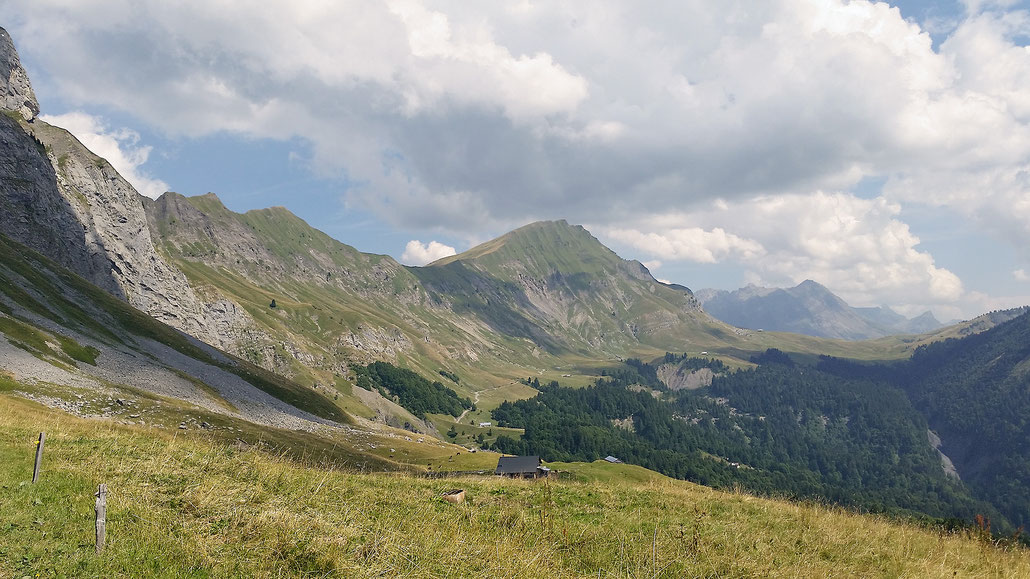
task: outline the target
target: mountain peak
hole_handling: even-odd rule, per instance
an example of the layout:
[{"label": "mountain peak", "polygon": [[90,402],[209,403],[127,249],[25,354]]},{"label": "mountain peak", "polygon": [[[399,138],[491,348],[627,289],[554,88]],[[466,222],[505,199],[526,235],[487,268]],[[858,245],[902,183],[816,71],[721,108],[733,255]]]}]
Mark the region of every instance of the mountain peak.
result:
[{"label": "mountain peak", "polygon": [[616,267],[624,261],[590,234],[586,229],[579,225],[571,225],[565,220],[532,222],[492,240],[479,245],[459,254],[432,262],[428,267],[443,266],[456,262],[476,262],[489,269],[515,262],[523,263],[527,270],[539,270],[535,272],[546,276],[555,271],[565,273],[588,272],[607,267]]},{"label": "mountain peak", "polygon": [[10,34],[4,29],[0,27],[0,81],[3,91],[3,101],[0,105],[4,110],[20,113],[24,120],[31,121],[39,114],[39,105],[31,86],[28,75],[22,65]]}]

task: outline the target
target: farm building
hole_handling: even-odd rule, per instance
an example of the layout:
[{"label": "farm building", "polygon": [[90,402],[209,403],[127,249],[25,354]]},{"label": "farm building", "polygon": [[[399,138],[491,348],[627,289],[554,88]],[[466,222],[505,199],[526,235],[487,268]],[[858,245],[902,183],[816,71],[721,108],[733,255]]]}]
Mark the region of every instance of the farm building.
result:
[{"label": "farm building", "polygon": [[540,456],[513,456],[509,457],[499,457],[495,474],[502,476],[507,476],[513,478],[536,478],[547,477],[550,473],[550,469],[546,467],[542,466]]}]

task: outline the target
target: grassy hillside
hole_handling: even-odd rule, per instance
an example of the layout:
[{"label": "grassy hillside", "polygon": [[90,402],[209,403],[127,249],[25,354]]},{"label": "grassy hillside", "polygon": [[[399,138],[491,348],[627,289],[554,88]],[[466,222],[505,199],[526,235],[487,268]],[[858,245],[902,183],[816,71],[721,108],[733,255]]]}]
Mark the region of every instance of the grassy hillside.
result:
[{"label": "grassy hillside", "polygon": [[[814,505],[800,505],[711,490],[620,465],[554,465],[577,473],[570,480],[547,483],[480,478],[427,479],[395,474],[362,474],[327,465],[309,466],[249,447],[228,446],[197,437],[105,422],[86,421],[48,411],[24,401],[2,397],[0,409],[0,576],[268,577],[273,576],[364,577],[553,576],[557,577],[824,576],[1014,577],[1030,575],[1030,553],[1020,548],[998,546],[974,535],[956,535]],[[93,544],[93,495],[99,482],[108,484],[107,547],[97,556]],[[30,485],[34,442],[40,429],[48,432],[41,481]],[[439,494],[455,487],[465,488],[469,501],[457,507],[440,501]]]},{"label": "grassy hillside", "polygon": [[[699,312],[690,291],[655,282],[639,263],[623,260],[581,228],[564,222],[533,223],[464,253],[421,268],[405,268],[386,256],[366,254],[332,239],[280,207],[237,214],[227,210],[213,194],[188,198],[170,193],[146,205],[154,242],[210,301],[222,296],[241,306],[267,339],[237,344],[238,354],[306,384],[334,382],[338,373],[347,379],[346,362],[388,360],[433,377],[441,367],[471,378],[463,382],[461,395],[492,389],[510,399],[526,396],[503,378],[552,369],[569,360],[588,360],[594,365],[624,356],[655,357],[667,351],[710,351],[744,360],[770,346],[793,352],[845,355],[848,344],[809,338],[738,331]],[[860,358],[886,359],[900,356],[904,347],[886,343],[858,348]],[[274,343],[289,342],[296,351],[283,353]]]}]

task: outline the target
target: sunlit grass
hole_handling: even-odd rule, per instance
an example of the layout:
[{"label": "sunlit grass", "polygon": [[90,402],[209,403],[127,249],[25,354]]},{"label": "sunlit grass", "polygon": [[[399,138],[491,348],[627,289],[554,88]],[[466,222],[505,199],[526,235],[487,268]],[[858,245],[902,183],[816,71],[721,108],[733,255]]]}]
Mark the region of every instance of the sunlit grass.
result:
[{"label": "sunlit grass", "polygon": [[[281,456],[167,432],[73,418],[4,395],[0,407],[0,576],[165,576],[520,577],[546,575],[560,577],[830,576],[1011,577],[1030,576],[1030,557],[1025,550],[1002,548],[970,537],[949,535],[831,508],[794,504],[711,490],[625,466],[567,464],[579,474],[574,480],[544,482],[503,480],[491,477],[428,479],[398,474],[364,474],[329,468],[306,467]],[[108,544],[99,557],[93,547],[93,493],[100,482],[109,485]],[[30,484],[35,439],[41,429],[48,432],[41,483]],[[467,489],[468,500],[458,507],[439,501],[439,494],[456,487]]]}]

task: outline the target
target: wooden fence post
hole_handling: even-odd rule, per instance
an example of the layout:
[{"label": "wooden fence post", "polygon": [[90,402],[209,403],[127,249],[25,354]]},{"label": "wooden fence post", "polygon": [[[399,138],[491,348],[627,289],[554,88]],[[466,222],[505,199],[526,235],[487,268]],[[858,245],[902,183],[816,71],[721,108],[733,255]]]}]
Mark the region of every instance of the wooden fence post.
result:
[{"label": "wooden fence post", "polygon": [[96,496],[96,553],[100,554],[104,546],[106,535],[106,517],[107,495],[107,488],[106,484],[100,484]]},{"label": "wooden fence post", "polygon": [[45,440],[45,432],[40,432],[36,451],[32,481],[33,485],[37,482],[39,475]]}]

